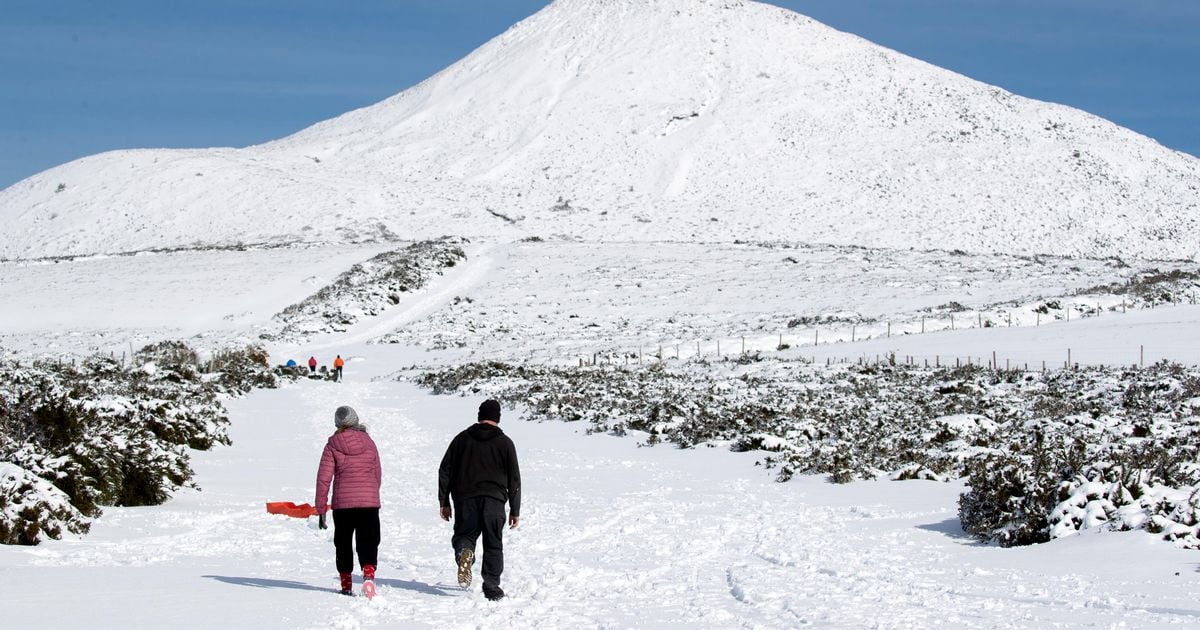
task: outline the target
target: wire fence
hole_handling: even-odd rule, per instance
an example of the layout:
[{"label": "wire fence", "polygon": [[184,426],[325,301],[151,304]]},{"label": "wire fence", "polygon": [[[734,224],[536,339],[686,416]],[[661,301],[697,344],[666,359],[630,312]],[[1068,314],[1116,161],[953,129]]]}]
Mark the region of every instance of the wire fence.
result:
[{"label": "wire fence", "polygon": [[[899,321],[852,322],[842,325],[816,326],[768,335],[762,333],[687,341],[674,339],[631,350],[606,350],[559,360],[560,363],[576,363],[580,366],[607,364],[631,365],[672,360],[737,360],[749,355],[775,353],[779,357],[813,364],[904,365],[934,368],[972,365],[996,369],[1047,370],[1085,365],[1141,367],[1167,358],[1158,353],[1148,356],[1146,344],[1127,344],[1119,353],[1109,349],[1102,353],[1084,347],[1085,362],[1073,347],[1065,347],[1052,359],[1049,351],[1037,352],[1035,356],[1013,356],[1019,353],[997,349],[982,351],[975,349],[947,353],[876,352],[837,352],[836,346],[951,331],[1042,326],[1123,314],[1135,309],[1133,304],[1124,300],[1064,300],[1052,301],[1059,308],[995,309],[951,313],[943,316],[925,316]],[[1128,358],[1120,361],[1097,361],[1094,357],[1103,354],[1109,356],[1119,354]],[[1196,298],[1193,293],[1183,304],[1195,304]],[[1151,303],[1146,308],[1157,308],[1157,304]]]}]

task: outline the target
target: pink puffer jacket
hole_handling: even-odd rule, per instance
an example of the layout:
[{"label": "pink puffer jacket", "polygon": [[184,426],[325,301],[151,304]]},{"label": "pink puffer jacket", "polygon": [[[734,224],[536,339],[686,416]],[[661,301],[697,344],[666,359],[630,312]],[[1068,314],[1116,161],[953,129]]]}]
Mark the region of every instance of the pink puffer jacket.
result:
[{"label": "pink puffer jacket", "polygon": [[[380,508],[381,465],[376,445],[366,432],[353,429],[345,429],[337,432],[329,438],[323,452],[317,476],[316,491],[316,508],[319,514],[325,514],[327,509],[358,508]],[[333,486],[332,504],[327,504],[331,481]]]}]

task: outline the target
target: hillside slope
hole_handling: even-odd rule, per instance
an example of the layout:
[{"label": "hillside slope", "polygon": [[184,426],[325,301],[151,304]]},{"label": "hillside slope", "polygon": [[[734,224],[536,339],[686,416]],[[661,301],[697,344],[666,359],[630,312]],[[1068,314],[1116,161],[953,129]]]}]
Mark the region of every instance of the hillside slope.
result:
[{"label": "hillside slope", "polygon": [[976,251],[1193,258],[1200,249],[1200,161],[1079,110],[1027,99],[937,68],[770,5],[734,0],[559,0],[430,79],[378,104],[337,117],[275,142],[243,149],[120,151],[93,156],[41,173],[0,192],[0,215],[8,228],[0,259],[233,243],[497,235],[562,235],[589,239],[684,240],[763,239]]}]

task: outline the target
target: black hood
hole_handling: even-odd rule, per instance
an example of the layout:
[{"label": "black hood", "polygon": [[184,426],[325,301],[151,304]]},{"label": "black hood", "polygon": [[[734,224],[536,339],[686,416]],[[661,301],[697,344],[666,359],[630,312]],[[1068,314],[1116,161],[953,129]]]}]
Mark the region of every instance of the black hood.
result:
[{"label": "black hood", "polygon": [[504,434],[498,426],[494,426],[483,422],[479,422],[466,429],[469,436],[478,441],[488,441]]}]

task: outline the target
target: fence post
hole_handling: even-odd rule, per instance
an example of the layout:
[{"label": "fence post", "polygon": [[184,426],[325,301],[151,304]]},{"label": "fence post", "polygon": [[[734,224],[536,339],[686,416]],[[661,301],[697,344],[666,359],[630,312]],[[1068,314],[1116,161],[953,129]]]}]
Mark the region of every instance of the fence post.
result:
[{"label": "fence post", "polygon": [[1072,363],[1072,353],[1070,348],[1068,348],[1067,363],[1069,368]]},{"label": "fence post", "polygon": [[820,345],[819,344],[819,331],[818,329],[814,329],[814,346]]},{"label": "fence post", "polygon": [[953,314],[950,315],[951,329],[952,331],[955,330],[955,322]]},{"label": "fence post", "polygon": [[1144,345],[1140,345],[1140,354],[1139,365],[1140,367],[1144,367]]},{"label": "fence post", "polygon": [[889,321],[887,324],[887,337],[890,338],[891,334],[891,325]]},{"label": "fence post", "polygon": [[925,332],[925,317],[921,317],[921,333],[924,334]]},{"label": "fence post", "polygon": [[856,342],[856,325],[852,325],[852,342]]}]

